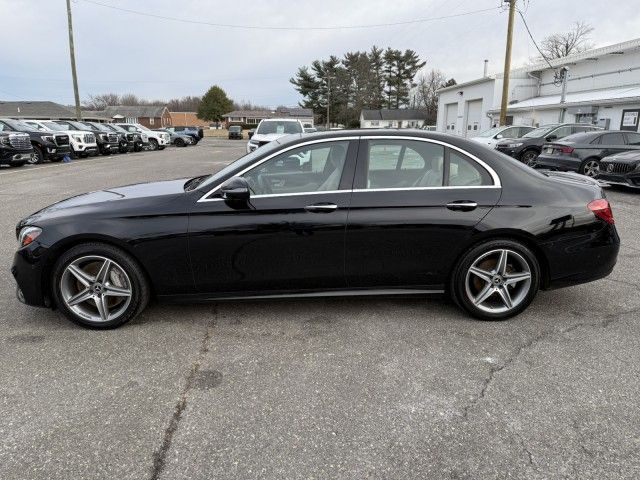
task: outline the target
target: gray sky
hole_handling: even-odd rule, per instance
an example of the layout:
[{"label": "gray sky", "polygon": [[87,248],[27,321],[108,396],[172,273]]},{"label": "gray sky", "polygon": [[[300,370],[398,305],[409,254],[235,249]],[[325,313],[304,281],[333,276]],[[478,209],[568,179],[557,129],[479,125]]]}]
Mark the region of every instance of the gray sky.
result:
[{"label": "gray sky", "polygon": [[[153,14],[212,23],[297,27],[376,24],[445,16],[494,7],[494,11],[427,22],[395,26],[357,29],[292,31],[237,29],[182,23],[141,16],[96,5],[83,0],[73,0],[74,26],[81,100],[89,95],[110,92],[136,94],[147,99],[166,99],[188,95],[202,95],[211,84],[219,84],[233,98],[270,106],[296,104],[300,99],[288,81],[300,65],[307,65],[315,59],[356,50],[367,50],[372,46],[415,49],[427,63],[427,69],[438,68],[459,82],[481,77],[484,58],[489,58],[491,73],[502,70],[507,13],[498,9],[500,0],[251,0],[247,2],[208,0],[96,0],[100,3]],[[68,51],[65,0],[0,0],[0,13],[3,23],[0,33],[0,100],[50,100],[71,105],[73,98]],[[565,30],[573,21],[582,20],[594,25],[593,44],[600,46],[632,39],[640,29],[640,12],[637,1],[619,0],[518,0],[533,34],[538,41],[548,34]],[[537,54],[520,20],[516,15],[513,66],[521,65]]]}]

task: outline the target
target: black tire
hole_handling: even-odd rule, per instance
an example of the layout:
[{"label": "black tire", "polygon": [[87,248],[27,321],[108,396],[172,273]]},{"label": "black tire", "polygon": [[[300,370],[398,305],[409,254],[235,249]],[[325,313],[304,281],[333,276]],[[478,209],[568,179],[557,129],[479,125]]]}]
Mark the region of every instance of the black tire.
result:
[{"label": "black tire", "polygon": [[155,151],[159,149],[159,145],[157,140],[156,139],[150,138],[149,141],[150,146],[150,150]]},{"label": "black tire", "polygon": [[[448,292],[456,304],[474,317],[483,320],[504,320],[520,314],[534,299],[539,289],[540,283],[540,267],[537,258],[529,248],[517,241],[506,239],[499,239],[484,242],[474,246],[460,258],[453,271],[449,284]],[[520,297],[519,303],[509,310],[502,312],[489,312],[477,306],[469,297],[471,292],[467,285],[468,280],[475,282],[475,277],[468,275],[469,269],[484,255],[488,255],[495,251],[504,249],[517,254],[512,256],[512,260],[524,260],[529,268],[530,280],[528,287],[526,281],[518,288],[517,284],[512,287],[506,285],[502,288],[523,289],[516,292]],[[499,299],[500,295],[496,293],[487,297],[487,301],[493,299]],[[486,282],[491,287],[495,286],[490,282]],[[491,262],[491,257],[489,256],[486,261]]]},{"label": "black tire", "polygon": [[[118,327],[131,320],[144,310],[150,299],[150,286],[142,269],[134,258],[123,250],[110,245],[99,243],[85,243],[71,248],[60,256],[54,266],[51,279],[52,292],[55,303],[62,313],[73,322],[85,327],[100,329],[106,329]],[[107,321],[92,321],[79,315],[68,307],[62,297],[61,286],[62,276],[67,266],[75,260],[85,256],[101,256],[116,262],[126,273],[131,283],[131,298],[128,306],[118,317]]]},{"label": "black tire", "polygon": [[164,150],[166,147],[167,146],[158,146],[158,150]]},{"label": "black tire", "polygon": [[595,157],[591,157],[584,160],[580,166],[578,172],[583,175],[593,178],[599,173],[600,159]]},{"label": "black tire", "polygon": [[18,162],[12,163],[8,166],[13,167],[22,167],[24,166],[26,162],[22,161],[24,162]]},{"label": "black tire", "polygon": [[79,156],[81,158],[88,158],[89,156],[89,154],[87,153],[80,153]]},{"label": "black tire", "polygon": [[44,156],[42,151],[40,147],[35,145],[33,145],[33,149],[34,153],[30,160],[27,161],[27,163],[32,164],[40,164],[44,162]]},{"label": "black tire", "polygon": [[532,149],[527,149],[529,150],[526,150],[521,154],[520,159],[523,163],[530,166],[535,163],[535,161],[540,153],[536,150]]},{"label": "black tire", "polygon": [[175,145],[177,147],[184,147],[185,145],[185,141],[179,138],[177,140],[176,138]]}]

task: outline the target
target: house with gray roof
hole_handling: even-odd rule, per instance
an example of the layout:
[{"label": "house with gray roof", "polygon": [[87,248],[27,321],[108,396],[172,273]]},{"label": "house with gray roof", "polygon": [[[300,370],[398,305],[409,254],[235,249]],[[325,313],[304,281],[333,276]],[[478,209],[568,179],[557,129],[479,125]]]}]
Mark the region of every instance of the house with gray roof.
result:
[{"label": "house with gray roof", "polygon": [[427,118],[427,114],[424,110],[410,109],[381,109],[377,110],[362,110],[360,117],[360,128],[419,128],[423,126]]},{"label": "house with gray roof", "polygon": [[226,127],[233,125],[241,125],[249,127],[258,125],[262,119],[275,118],[290,118],[299,120],[303,123],[305,127],[313,127],[314,123],[314,115],[312,110],[307,108],[289,107],[279,107],[274,110],[236,110],[221,116],[225,119]]},{"label": "house with gray roof", "polygon": [[138,123],[151,129],[163,128],[172,125],[171,115],[166,105],[148,105],[144,106],[107,106],[102,113],[112,121],[127,123]]}]

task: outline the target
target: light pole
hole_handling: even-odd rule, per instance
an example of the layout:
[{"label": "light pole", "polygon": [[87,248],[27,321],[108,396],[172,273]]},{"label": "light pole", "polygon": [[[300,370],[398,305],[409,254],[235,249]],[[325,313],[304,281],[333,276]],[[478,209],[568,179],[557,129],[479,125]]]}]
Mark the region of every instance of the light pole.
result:
[{"label": "light pole", "polygon": [[326,128],[327,132],[330,128],[330,105],[331,83],[331,78],[335,78],[327,74],[327,109]]}]

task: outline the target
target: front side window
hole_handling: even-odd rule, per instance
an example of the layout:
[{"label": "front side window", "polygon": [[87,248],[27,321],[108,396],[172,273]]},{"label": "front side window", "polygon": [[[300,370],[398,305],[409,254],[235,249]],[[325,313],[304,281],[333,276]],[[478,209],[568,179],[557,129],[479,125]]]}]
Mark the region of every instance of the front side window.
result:
[{"label": "front side window", "polygon": [[444,147],[433,143],[411,140],[380,139],[368,141],[367,176],[366,189],[397,188],[430,187],[443,185]]},{"label": "front side window", "polygon": [[452,186],[488,186],[493,184],[490,174],[485,169],[465,155],[454,150],[450,150],[449,157],[449,172],[447,185]]},{"label": "front side window", "polygon": [[336,141],[309,145],[297,148],[276,156],[257,166],[243,175],[249,184],[253,195],[285,194],[330,191],[338,190],[344,166],[346,161],[349,141]]}]

